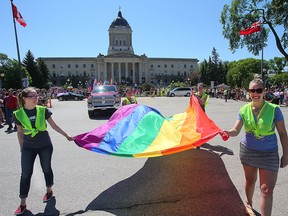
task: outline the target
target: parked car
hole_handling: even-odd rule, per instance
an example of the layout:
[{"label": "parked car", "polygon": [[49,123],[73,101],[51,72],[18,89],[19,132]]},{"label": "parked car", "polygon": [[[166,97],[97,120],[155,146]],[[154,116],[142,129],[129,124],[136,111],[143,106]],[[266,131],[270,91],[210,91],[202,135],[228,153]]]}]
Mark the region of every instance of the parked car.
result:
[{"label": "parked car", "polygon": [[114,111],[118,109],[121,105],[121,97],[117,89],[116,85],[96,85],[91,92],[90,96],[88,97],[87,102],[88,112],[89,118],[91,118],[95,116],[96,112],[100,112],[102,110],[110,110]]},{"label": "parked car", "polygon": [[79,101],[77,100],[82,100],[86,97],[82,94],[80,94],[72,92],[64,92],[66,93],[61,93],[57,94],[57,99],[60,101],[68,100],[72,100]]},{"label": "parked car", "polygon": [[192,88],[190,87],[178,87],[176,88],[175,88],[168,92],[167,95],[168,97],[181,96],[185,96],[190,97],[192,90]]}]

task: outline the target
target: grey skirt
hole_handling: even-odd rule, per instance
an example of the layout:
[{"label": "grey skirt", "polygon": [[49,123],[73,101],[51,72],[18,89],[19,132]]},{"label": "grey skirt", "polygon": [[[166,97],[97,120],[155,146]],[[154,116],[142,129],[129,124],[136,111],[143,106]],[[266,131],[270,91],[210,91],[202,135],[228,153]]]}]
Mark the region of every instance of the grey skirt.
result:
[{"label": "grey skirt", "polygon": [[279,155],[278,150],[272,151],[260,151],[248,149],[246,147],[244,144],[240,143],[240,154],[239,152],[241,163],[244,165],[250,166],[275,172],[278,172],[279,168]]}]

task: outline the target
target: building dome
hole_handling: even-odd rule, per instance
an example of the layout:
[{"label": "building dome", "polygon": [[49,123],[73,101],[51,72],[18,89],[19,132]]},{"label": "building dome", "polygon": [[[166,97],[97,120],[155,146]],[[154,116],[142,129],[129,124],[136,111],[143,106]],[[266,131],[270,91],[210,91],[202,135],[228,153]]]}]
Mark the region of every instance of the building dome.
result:
[{"label": "building dome", "polygon": [[129,24],[126,19],[122,17],[122,14],[120,10],[119,10],[117,18],[111,23],[110,28],[113,28],[117,26],[124,26],[130,28]]}]

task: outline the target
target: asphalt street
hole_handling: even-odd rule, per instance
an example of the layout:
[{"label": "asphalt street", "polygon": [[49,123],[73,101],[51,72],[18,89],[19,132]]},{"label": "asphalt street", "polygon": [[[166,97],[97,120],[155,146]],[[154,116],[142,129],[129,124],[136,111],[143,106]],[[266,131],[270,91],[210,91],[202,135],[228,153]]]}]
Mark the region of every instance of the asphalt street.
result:
[{"label": "asphalt street", "polygon": [[[193,149],[168,156],[145,159],[113,157],[91,152],[79,147],[48,127],[54,147],[52,163],[55,178],[54,195],[53,199],[46,204],[42,203],[42,198],[45,192],[45,182],[38,158],[35,163],[30,192],[27,201],[28,210],[22,215],[27,216],[61,215],[70,216],[104,216],[108,215],[131,216],[177,215],[181,216],[216,215],[230,216],[245,215],[245,211],[243,201],[245,201],[243,170],[239,159],[239,143],[243,130],[238,137],[231,138],[224,142],[220,136],[215,137],[199,149]],[[12,215],[19,204],[20,152],[16,132],[6,133],[6,126],[0,129],[0,144],[2,148],[0,155],[1,160],[0,167],[0,216],[7,216]],[[64,101],[52,100],[53,119],[60,127],[73,136],[90,131],[106,122],[109,118],[109,112],[94,119],[89,119],[85,101]],[[228,129],[233,126],[238,110],[245,102],[217,99],[211,98],[206,111],[207,115],[222,129]],[[184,112],[189,102],[188,97],[160,98],[143,97],[137,99],[139,103],[156,108],[166,117],[179,113]],[[280,169],[274,194],[273,215],[278,216],[286,216],[288,211],[288,168]],[[257,182],[253,203],[255,209],[259,212],[259,182]],[[286,129],[288,120],[288,107],[281,107],[286,120]],[[280,156],[282,150],[280,146]]]}]

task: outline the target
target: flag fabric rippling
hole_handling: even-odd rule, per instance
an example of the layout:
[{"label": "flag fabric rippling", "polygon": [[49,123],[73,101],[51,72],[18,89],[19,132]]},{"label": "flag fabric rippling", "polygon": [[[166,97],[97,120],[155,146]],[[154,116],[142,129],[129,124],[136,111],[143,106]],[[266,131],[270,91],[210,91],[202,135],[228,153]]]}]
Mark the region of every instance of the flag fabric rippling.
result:
[{"label": "flag fabric rippling", "polygon": [[24,27],[26,27],[26,22],[23,18],[21,14],[18,10],[16,6],[12,3],[12,6],[13,16],[16,20],[17,21]]},{"label": "flag fabric rippling", "polygon": [[78,146],[88,150],[104,154],[127,157],[153,157],[166,155],[175,153],[197,147],[205,143],[221,132],[221,129],[210,119],[209,119],[200,106],[196,97],[191,96],[189,105],[185,112],[173,115],[166,119],[159,111],[149,106],[134,104],[123,106],[116,111],[111,117],[107,123],[91,131],[75,136],[74,141]]}]

